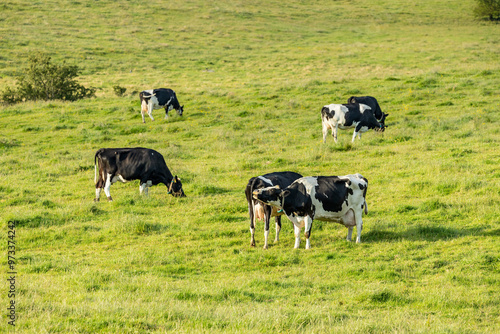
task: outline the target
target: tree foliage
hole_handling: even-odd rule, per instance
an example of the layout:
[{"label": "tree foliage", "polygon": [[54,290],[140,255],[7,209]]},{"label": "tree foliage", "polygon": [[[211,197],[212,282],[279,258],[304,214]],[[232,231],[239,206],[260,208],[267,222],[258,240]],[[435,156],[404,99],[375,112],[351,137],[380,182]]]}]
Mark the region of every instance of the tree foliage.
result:
[{"label": "tree foliage", "polygon": [[477,1],[477,5],[475,9],[474,10],[475,15],[480,18],[486,18],[492,21],[496,21],[500,20],[500,0],[475,0]]},{"label": "tree foliage", "polygon": [[91,97],[95,95],[95,88],[87,88],[77,82],[75,78],[78,76],[79,70],[77,65],[55,64],[51,62],[51,57],[43,53],[37,53],[29,56],[28,62],[28,66],[17,80],[17,89],[9,87],[1,93],[0,98],[7,103],[15,103],[27,100],[64,100],[73,101],[87,97]]}]

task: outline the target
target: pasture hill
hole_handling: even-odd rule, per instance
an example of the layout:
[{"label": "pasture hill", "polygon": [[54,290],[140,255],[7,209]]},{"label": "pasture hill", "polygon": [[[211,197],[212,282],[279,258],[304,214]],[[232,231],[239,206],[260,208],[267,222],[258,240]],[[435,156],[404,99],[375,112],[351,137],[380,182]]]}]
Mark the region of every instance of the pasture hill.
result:
[{"label": "pasture hill", "polygon": [[[500,191],[500,25],[473,19],[475,1],[433,0],[412,2],[400,0],[276,1],[101,1],[34,1],[10,0],[0,3],[0,91],[13,86],[32,52],[46,52],[54,62],[80,66],[79,83],[97,89],[96,97],[77,101],[38,101],[0,106],[0,196],[3,280],[13,279],[2,285],[0,332],[37,333],[325,333],[496,333],[500,332]],[[313,221],[310,250],[295,249],[292,224],[285,217],[279,243],[263,250],[263,225],[257,224],[256,247],[250,247],[249,217],[244,191],[248,178],[270,172],[290,170],[306,175],[343,175],[360,172],[369,182],[361,245],[345,241],[347,231],[342,225]],[[153,148],[163,155],[172,174],[180,176],[187,198],[173,198],[164,186],[151,187],[148,198],[139,196],[139,182],[112,185],[113,202],[94,203],[94,153],[101,147],[141,147]],[[322,144],[321,109],[327,103],[345,103],[351,95],[375,95],[387,117],[385,133],[368,132],[351,144],[352,131],[339,131],[337,145],[330,137]],[[138,92],[159,87],[172,88],[185,109],[182,118],[174,113],[165,121],[160,109],[142,125]]]}]

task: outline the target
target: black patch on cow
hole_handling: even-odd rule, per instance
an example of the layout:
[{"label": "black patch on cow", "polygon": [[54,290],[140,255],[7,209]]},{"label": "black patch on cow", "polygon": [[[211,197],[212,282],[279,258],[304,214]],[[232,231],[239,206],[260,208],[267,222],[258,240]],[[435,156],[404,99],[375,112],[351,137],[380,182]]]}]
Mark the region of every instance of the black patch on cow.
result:
[{"label": "black patch on cow", "polygon": [[353,191],[348,185],[346,179],[342,179],[334,176],[332,177],[319,176],[317,178],[318,184],[315,188],[315,195],[316,199],[322,203],[324,210],[331,212],[340,212],[342,209],[342,204],[347,201],[349,194],[353,195]]},{"label": "black patch on cow", "polygon": [[325,107],[323,107],[321,113],[322,115],[322,119],[323,117],[332,118],[335,114],[335,110],[330,110],[329,108]]},{"label": "black patch on cow", "polygon": [[294,182],[287,189],[286,187],[286,191],[282,192],[281,196],[284,196],[283,209],[287,215],[292,216],[298,216],[302,217],[307,215],[313,218],[314,216],[314,212],[310,195],[307,192],[305,187],[302,183]]},{"label": "black patch on cow", "polygon": [[371,96],[352,96],[348,99],[347,103],[350,104],[357,103],[361,103],[366,105],[370,107],[372,112],[375,117],[381,124],[385,125],[385,120],[386,114],[383,113],[379,105],[377,99]]}]

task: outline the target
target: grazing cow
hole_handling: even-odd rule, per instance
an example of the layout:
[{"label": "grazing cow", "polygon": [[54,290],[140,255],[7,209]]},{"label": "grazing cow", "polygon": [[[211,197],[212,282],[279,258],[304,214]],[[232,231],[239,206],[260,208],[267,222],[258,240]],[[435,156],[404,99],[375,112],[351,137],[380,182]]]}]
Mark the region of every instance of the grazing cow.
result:
[{"label": "grazing cow", "polygon": [[383,113],[380,107],[376,98],[369,96],[363,96],[355,97],[357,96],[352,96],[348,99],[347,103],[349,104],[358,103],[368,105],[373,113],[378,122],[382,124],[385,128],[385,121],[386,117],[390,114],[387,114]]},{"label": "grazing cow", "polygon": [[345,225],[348,229],[347,240],[351,242],[353,227],[356,226],[357,234],[356,243],[361,242],[362,218],[363,209],[367,214],[366,196],[368,181],[359,174],[343,176],[327,176],[305,177],[298,179],[285,189],[276,186],[259,189],[253,192],[253,197],[265,203],[282,209],[290,220],[294,223],[295,239],[295,248],[299,248],[300,242],[300,228],[305,225],[306,249],[310,249],[310,237],[313,220],[331,221]]},{"label": "grazing cow", "polygon": [[174,177],[169,170],[162,155],[155,150],[144,148],[100,148],[95,155],[95,173],[96,195],[95,201],[99,201],[101,189],[103,189],[109,201],[113,201],[110,194],[110,186],[117,181],[126,182],[134,180],[140,180],[140,193],[148,194],[148,187],[162,183],[168,187],[168,193],[176,197],[185,197],[180,179],[176,176]]},{"label": "grazing cow", "polygon": [[385,129],[384,125],[378,122],[368,106],[364,104],[354,103],[356,104],[332,104],[323,106],[321,113],[322,121],[323,142],[326,143],[327,132],[330,128],[335,141],[337,144],[337,130],[338,128],[342,129],[355,128],[352,139],[353,143],[357,135],[361,139],[361,133],[373,128],[377,131],[383,132]]},{"label": "grazing cow", "polygon": [[303,177],[300,174],[292,172],[274,172],[271,173],[251,178],[247,184],[245,192],[248,204],[250,219],[251,242],[251,246],[255,247],[255,241],[254,237],[255,231],[255,225],[256,219],[264,220],[265,224],[264,239],[265,237],[264,249],[268,249],[268,242],[270,218],[275,216],[276,228],[276,234],[275,243],[279,241],[279,233],[281,229],[281,216],[283,213],[278,213],[278,209],[269,205],[267,205],[253,198],[252,195],[255,190],[272,186],[279,186],[284,189],[297,179]]},{"label": "grazing cow", "polygon": [[159,89],[145,90],[140,93],[141,109],[142,120],[145,124],[145,113],[147,112],[150,118],[154,121],[152,114],[153,109],[159,109],[164,108],[166,113],[165,118],[168,118],[168,112],[173,109],[176,109],[178,114],[182,116],[184,106],[180,106],[179,102],[174,91],[170,89],[160,88]]}]

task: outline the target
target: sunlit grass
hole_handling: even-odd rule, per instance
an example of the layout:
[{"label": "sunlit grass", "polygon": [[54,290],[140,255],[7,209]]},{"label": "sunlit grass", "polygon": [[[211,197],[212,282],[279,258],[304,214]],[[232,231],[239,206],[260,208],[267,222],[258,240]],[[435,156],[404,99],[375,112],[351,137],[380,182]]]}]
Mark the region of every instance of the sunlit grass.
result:
[{"label": "sunlit grass", "polygon": [[[311,3],[262,1],[210,4],[202,2],[117,2],[28,3],[12,1],[2,5],[0,56],[0,90],[13,83],[32,50],[49,51],[54,60],[82,66],[81,83],[98,87],[97,98],[74,102],[29,102],[0,108],[0,207],[4,221],[17,221],[18,263],[18,332],[193,332],[444,333],[493,333],[498,331],[499,238],[499,131],[500,111],[497,25],[472,21],[473,1],[413,3],[391,0],[378,3],[340,1]],[[250,177],[278,170],[291,170],[307,175],[342,175],[359,172],[370,181],[361,244],[346,243],[346,228],[336,224],[314,221],[311,251],[293,250],[293,225],[284,217],[280,241],[263,251],[263,223],[257,223],[257,248],[251,248],[245,186]],[[152,187],[148,198],[140,197],[138,181],[110,187],[115,202],[94,202],[94,153],[100,147],[148,146],[162,153],[171,171],[182,179],[187,198],[172,198],[164,186]],[[320,110],[327,103],[342,103],[357,95],[374,95],[389,116],[385,133],[368,132],[351,144],[352,131],[340,131],[338,145],[330,138],[322,144]],[[166,121],[161,110],[154,111],[155,121],[141,122],[138,91],[159,87],[173,87],[185,109],[184,117],[173,114]],[[123,97],[116,96],[112,87],[118,85],[127,89]]]}]

